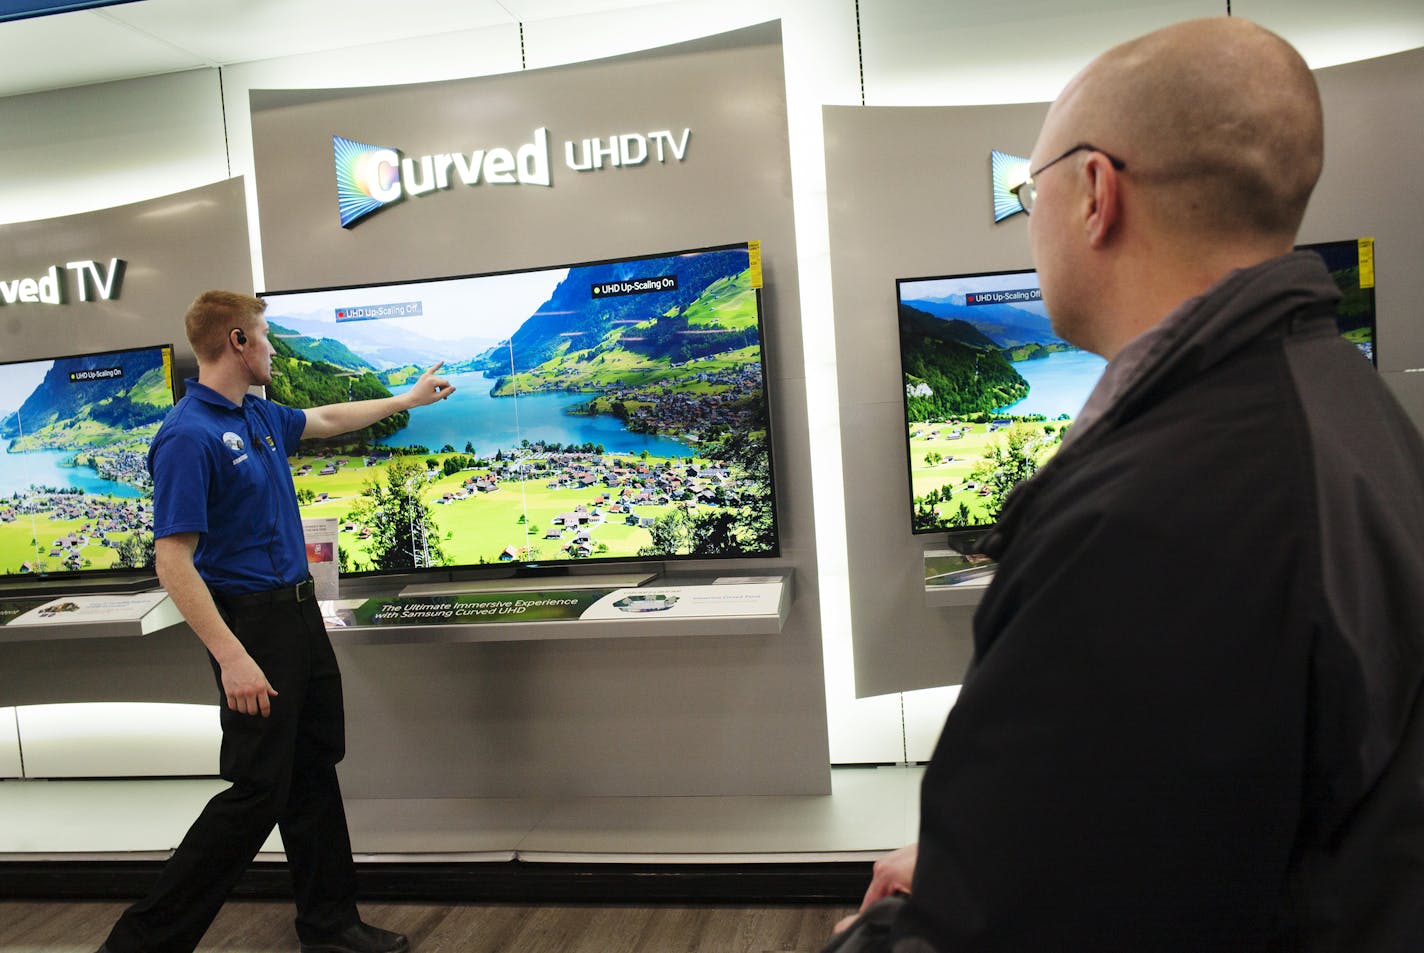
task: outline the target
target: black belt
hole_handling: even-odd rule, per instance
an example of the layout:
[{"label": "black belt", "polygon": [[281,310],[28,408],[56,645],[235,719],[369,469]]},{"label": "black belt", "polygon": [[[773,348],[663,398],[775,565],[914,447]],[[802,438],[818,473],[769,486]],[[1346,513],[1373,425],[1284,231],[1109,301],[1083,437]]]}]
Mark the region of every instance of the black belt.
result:
[{"label": "black belt", "polygon": [[280,605],[290,605],[299,604],[315,598],[314,580],[308,578],[294,585],[284,586],[268,590],[249,593],[235,594],[214,593],[215,598],[222,606],[233,610],[257,608]]}]

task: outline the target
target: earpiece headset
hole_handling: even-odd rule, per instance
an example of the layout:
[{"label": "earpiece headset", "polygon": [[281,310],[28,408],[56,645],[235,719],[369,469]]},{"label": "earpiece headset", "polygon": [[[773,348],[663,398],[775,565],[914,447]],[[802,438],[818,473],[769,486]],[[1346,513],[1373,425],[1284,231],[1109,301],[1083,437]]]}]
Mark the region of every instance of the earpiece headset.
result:
[{"label": "earpiece headset", "polygon": [[245,351],[245,346],[248,340],[246,333],[242,328],[232,328],[229,333],[231,338],[235,343],[235,346],[244,365],[251,374],[251,368],[247,361]]}]

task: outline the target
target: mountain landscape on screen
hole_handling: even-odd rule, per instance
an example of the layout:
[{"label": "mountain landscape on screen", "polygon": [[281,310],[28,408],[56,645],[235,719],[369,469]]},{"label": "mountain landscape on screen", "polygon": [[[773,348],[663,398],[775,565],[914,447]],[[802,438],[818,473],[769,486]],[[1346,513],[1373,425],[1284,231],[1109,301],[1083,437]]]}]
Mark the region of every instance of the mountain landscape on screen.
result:
[{"label": "mountain landscape on screen", "polygon": [[146,464],[148,444],[173,402],[170,349],[166,346],[0,365],[0,568],[6,577],[143,569],[153,566],[152,487]]},{"label": "mountain landscape on screen", "polygon": [[1033,272],[1010,272],[898,281],[898,328],[903,379],[913,532],[964,530],[994,524],[1011,490],[1034,473],[1056,450],[1104,367],[1102,359],[1072,347],[1054,334]]},{"label": "mountain landscape on screen", "polygon": [[746,245],[696,252],[525,272],[380,286],[265,295],[276,355],[269,397],[296,407],[399,393],[435,363],[457,389],[451,398],[324,444],[313,444],[291,461],[304,516],[334,516],[340,524],[338,555],[345,572],[381,572],[505,563],[556,563],[587,559],[655,559],[775,554],[776,536],[759,305]]}]

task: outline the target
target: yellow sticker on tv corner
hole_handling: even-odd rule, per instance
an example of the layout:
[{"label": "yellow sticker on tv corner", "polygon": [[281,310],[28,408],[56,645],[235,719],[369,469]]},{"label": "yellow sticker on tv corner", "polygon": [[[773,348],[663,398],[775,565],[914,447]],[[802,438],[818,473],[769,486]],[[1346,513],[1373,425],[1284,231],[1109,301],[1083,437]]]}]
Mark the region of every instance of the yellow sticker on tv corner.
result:
[{"label": "yellow sticker on tv corner", "polygon": [[748,242],[749,262],[751,285],[752,289],[761,289],[763,285],[763,276],[760,240]]},{"label": "yellow sticker on tv corner", "polygon": [[1374,239],[1370,237],[1358,239],[1359,283],[1361,289],[1371,288],[1375,287],[1374,260]]}]

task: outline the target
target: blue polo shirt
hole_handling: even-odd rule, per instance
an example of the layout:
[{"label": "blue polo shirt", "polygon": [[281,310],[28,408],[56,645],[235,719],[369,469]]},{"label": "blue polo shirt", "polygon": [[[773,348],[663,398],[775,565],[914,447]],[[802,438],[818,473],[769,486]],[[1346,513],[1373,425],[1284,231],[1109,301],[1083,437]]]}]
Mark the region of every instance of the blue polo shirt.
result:
[{"label": "blue polo shirt", "polygon": [[213,591],[232,595],[296,584],[309,576],[299,510],[287,457],[295,452],[307,419],[304,412],[246,394],[240,407],[191,377],[186,382],[186,393],[167,416],[150,445],[148,464],[154,483],[154,537],[198,532],[194,563],[200,575]]}]

